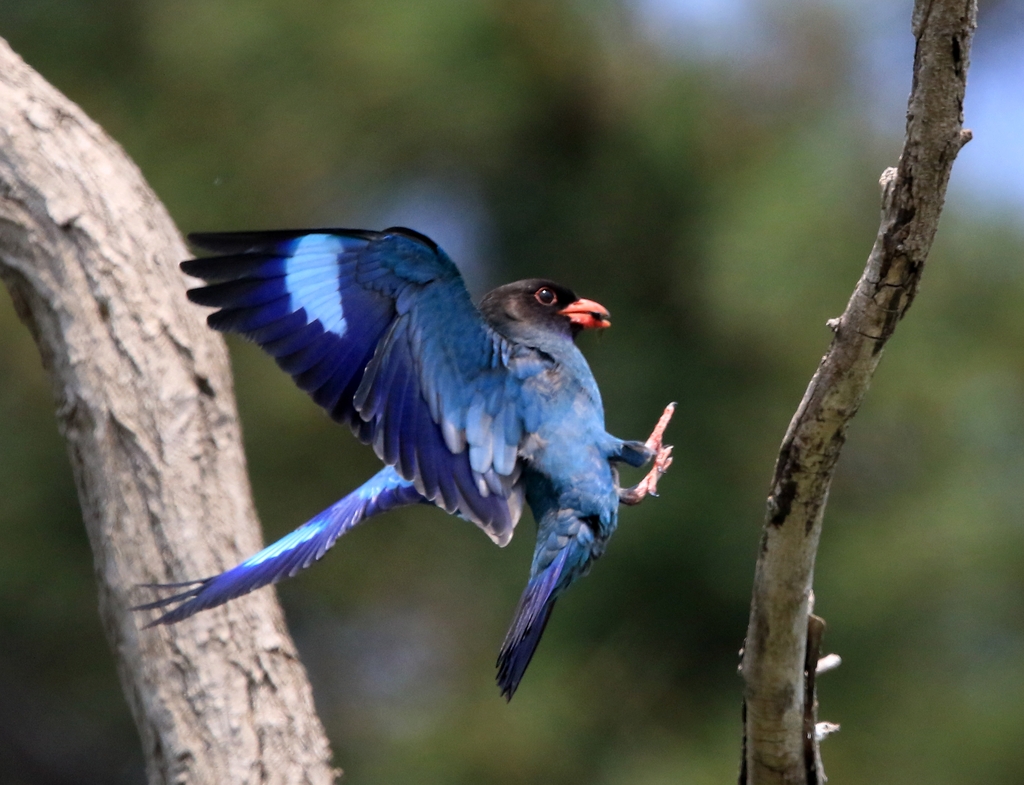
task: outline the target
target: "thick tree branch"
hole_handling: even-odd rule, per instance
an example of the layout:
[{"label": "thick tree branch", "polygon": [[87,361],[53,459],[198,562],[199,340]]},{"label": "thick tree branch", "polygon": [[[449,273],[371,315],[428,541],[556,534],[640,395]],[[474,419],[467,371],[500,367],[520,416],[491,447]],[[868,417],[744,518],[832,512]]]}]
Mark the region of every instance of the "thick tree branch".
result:
[{"label": "thick tree branch", "polygon": [[849,422],[857,411],[879,361],[883,347],[914,298],[936,230],[953,161],[971,133],[962,129],[962,108],[971,42],[976,22],[976,0],[916,0],[912,26],[917,41],[905,141],[898,167],[882,174],[882,212],[880,228],[864,272],[841,318],[829,322],[836,335],[812,380],[783,440],[771,487],[761,548],[756,568],[750,619],[741,666],[745,684],[745,734],[743,778],[746,783],[813,783],[817,776],[806,755],[804,671],[813,569],[829,488]]},{"label": "thick tree branch", "polygon": [[116,657],[122,684],[141,734],[150,783],[332,783],[328,743],[313,707],[310,688],[272,591],[262,591],[172,627],[140,630],[140,620],[127,609],[139,599],[137,584],[213,575],[260,548],[260,534],[251,500],[225,348],[186,301],[177,262],[188,254],[169,216],[124,152],[75,106],[28,67],[0,39],[0,275],[9,288],[20,317],[31,330],[53,382],[59,428],[66,439],[95,563],[102,623]]}]

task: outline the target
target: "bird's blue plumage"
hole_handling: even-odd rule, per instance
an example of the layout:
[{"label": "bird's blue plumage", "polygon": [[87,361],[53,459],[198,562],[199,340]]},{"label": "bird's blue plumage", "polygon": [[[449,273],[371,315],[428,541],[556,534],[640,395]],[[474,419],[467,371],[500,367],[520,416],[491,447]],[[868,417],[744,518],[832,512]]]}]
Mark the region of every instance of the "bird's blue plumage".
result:
[{"label": "bird's blue plumage", "polygon": [[654,454],[644,443],[624,441],[606,433],[599,389],[573,339],[580,328],[607,326],[604,308],[546,280],[521,281],[492,291],[475,307],[454,264],[431,240],[411,230],[396,228],[379,232],[342,229],[193,235],[191,242],[220,255],[183,262],[182,268],[208,285],[188,291],[191,301],[218,309],[207,317],[211,328],[243,334],[263,347],[334,419],[348,423],[359,438],[370,444],[387,467],[364,485],[281,540],[217,577],[175,586],[185,591],[140,607],[168,609],[154,624],[174,622],[301,570],[323,555],[338,537],[361,520],[395,506],[430,502],[474,522],[501,546],[510,540],[525,497],[538,523],[538,538],[530,578],[498,660],[500,691],[511,699],[535,650],[557,597],[590,568],[616,527],[620,494],[614,462],[641,465]]},{"label": "bird's blue plumage", "polygon": [[292,532],[229,570],[210,578],[178,584],[164,584],[158,588],[179,588],[185,590],[165,598],[139,606],[137,610],[160,609],[176,605],[148,625],[167,624],[180,621],[202,610],[216,606],[261,587],[295,575],[322,557],[334,544],[339,537],[367,518],[403,506],[428,502],[389,465],[357,489]]},{"label": "bird's blue plumage", "polygon": [[515,349],[480,319],[455,265],[434,243],[406,229],[383,232],[329,230],[307,233],[279,232],[192,236],[193,243],[227,255],[184,262],[185,272],[208,281],[210,285],[188,292],[193,302],[218,308],[207,320],[216,329],[242,333],[262,346],[335,419],[348,423],[359,438],[372,444],[378,456],[412,482],[426,498],[475,522],[500,544],[508,543],[521,511],[521,490],[517,485],[516,451],[524,433],[517,385],[507,384],[508,364]]}]

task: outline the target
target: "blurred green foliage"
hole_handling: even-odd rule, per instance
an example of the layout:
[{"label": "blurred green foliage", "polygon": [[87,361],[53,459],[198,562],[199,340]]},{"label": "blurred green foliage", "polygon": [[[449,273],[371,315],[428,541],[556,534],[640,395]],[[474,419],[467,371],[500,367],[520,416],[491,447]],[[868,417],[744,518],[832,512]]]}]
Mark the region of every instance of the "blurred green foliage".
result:
[{"label": "blurred green foliage", "polygon": [[[550,275],[610,307],[616,328],[581,340],[604,392],[610,431],[634,439],[646,434],[666,401],[682,403],[670,435],[678,452],[660,499],[626,511],[608,556],[562,601],[517,699],[506,707],[493,684],[493,660],[528,569],[532,522],[504,552],[463,522],[426,509],[394,514],[348,536],[323,563],[280,589],[346,781],[363,784],[594,783],[642,785],[731,781],[738,770],[741,684],[736,674],[766,488],[779,440],[829,337],[824,321],[842,311],[877,229],[877,177],[899,149],[861,114],[852,86],[851,21],[834,12],[782,3],[777,72],[674,56],[645,39],[626,5],[532,0],[351,0],[6,0],[0,7],[0,35],[124,144],[184,230],[407,223],[460,250],[473,290],[532,274]],[[817,609],[830,622],[826,643],[845,663],[821,682],[822,717],[844,726],[823,748],[828,774],[843,783],[1018,783],[1024,776],[1024,531],[1024,270],[1020,230],[957,203],[947,209],[920,298],[896,336],[849,438],[830,503],[818,564]],[[96,616],[90,557],[43,373],[29,336],[5,299],[0,319],[0,784],[143,782],[141,756]],[[335,426],[257,350],[231,343],[253,484],[268,540],[287,532],[374,471],[374,457]]]}]

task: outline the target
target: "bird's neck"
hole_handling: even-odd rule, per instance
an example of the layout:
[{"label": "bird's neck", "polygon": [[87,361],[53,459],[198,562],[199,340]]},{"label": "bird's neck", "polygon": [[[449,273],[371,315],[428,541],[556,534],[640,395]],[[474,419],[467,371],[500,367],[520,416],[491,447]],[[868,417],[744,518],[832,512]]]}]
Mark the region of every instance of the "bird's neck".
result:
[{"label": "bird's neck", "polygon": [[568,328],[563,331],[552,330],[549,326],[537,326],[523,322],[508,322],[501,325],[492,325],[513,343],[540,350],[560,362],[573,356],[583,357],[574,343],[572,333]]}]

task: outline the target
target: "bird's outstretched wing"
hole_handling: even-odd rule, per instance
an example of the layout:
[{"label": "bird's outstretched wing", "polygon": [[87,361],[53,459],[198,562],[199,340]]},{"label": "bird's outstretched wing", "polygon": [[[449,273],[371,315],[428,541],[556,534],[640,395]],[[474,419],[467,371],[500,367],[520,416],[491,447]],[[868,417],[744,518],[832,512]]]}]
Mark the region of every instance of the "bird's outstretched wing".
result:
[{"label": "bird's outstretched wing", "polygon": [[220,255],[183,262],[181,269],[209,284],[187,292],[192,302],[217,308],[207,322],[217,330],[240,333],[259,344],[336,420],[349,423],[355,433],[427,499],[478,524],[499,545],[507,544],[521,512],[523,497],[519,480],[518,449],[531,424],[532,407],[522,404],[523,377],[546,370],[544,356],[523,356],[532,351],[507,341],[486,324],[470,298],[456,266],[429,238],[402,227],[379,232],[339,229],[189,235],[191,243]]},{"label": "bird's outstretched wing", "polygon": [[295,575],[321,558],[342,535],[367,518],[396,508],[426,501],[409,482],[400,477],[392,467],[385,467],[361,486],[290,533],[229,570],[210,578],[171,584],[148,584],[146,588],[162,590],[180,590],[155,601],[136,606],[133,610],[171,609],[145,626],[176,623],[206,609],[214,607],[264,586]]}]

